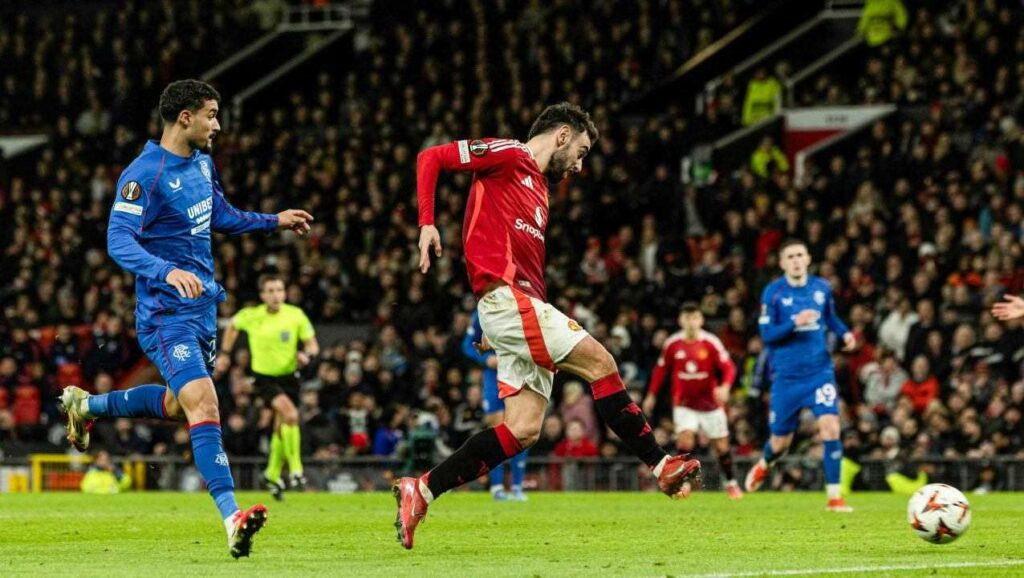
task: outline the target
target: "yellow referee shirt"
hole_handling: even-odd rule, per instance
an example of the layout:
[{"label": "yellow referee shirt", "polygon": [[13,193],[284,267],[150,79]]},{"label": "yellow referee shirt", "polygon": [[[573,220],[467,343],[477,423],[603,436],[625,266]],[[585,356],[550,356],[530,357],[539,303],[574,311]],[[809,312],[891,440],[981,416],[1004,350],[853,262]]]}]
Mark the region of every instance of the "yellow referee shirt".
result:
[{"label": "yellow referee shirt", "polygon": [[247,333],[253,373],[277,377],[291,374],[295,372],[297,365],[296,355],[299,341],[306,341],[315,335],[313,327],[305,313],[298,307],[284,303],[277,313],[269,313],[265,304],[241,309],[235,316],[233,321],[236,328]]}]

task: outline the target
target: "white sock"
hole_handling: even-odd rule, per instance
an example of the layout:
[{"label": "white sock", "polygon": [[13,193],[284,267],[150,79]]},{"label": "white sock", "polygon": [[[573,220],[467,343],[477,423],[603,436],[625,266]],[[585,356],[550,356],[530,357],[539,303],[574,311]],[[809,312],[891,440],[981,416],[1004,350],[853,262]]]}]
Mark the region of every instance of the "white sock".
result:
[{"label": "white sock", "polygon": [[840,484],[826,484],[826,488],[827,496],[829,500],[841,498],[841,488]]},{"label": "white sock", "polygon": [[667,455],[653,468],[652,473],[655,478],[659,477],[663,469],[664,465],[670,456]]},{"label": "white sock", "polygon": [[417,480],[419,490],[421,494],[425,501],[429,504],[435,499],[432,493],[425,482],[421,478]]},{"label": "white sock", "polygon": [[230,537],[235,526],[234,521],[235,517],[240,513],[240,510],[237,510],[228,517],[224,519],[225,528],[229,537]]},{"label": "white sock", "polygon": [[492,485],[490,488],[490,492],[492,495],[504,490],[504,486],[502,485]]}]

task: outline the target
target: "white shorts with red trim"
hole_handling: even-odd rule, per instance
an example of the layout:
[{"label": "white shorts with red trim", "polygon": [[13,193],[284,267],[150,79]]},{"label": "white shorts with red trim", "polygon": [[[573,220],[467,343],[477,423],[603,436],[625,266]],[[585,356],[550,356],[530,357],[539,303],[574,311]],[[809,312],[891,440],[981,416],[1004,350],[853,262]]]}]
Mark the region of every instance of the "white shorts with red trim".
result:
[{"label": "white shorts with red trim", "polygon": [[682,406],[676,406],[673,410],[673,417],[676,435],[685,431],[702,432],[710,439],[728,438],[728,420],[724,409],[720,407],[714,410],[705,412]]},{"label": "white shorts with red trim", "polygon": [[509,286],[502,286],[485,295],[477,305],[481,327],[494,350],[498,361],[497,374],[500,399],[514,395],[526,386],[550,400],[556,364],[564,360],[578,343],[589,334],[578,324],[553,306]]}]

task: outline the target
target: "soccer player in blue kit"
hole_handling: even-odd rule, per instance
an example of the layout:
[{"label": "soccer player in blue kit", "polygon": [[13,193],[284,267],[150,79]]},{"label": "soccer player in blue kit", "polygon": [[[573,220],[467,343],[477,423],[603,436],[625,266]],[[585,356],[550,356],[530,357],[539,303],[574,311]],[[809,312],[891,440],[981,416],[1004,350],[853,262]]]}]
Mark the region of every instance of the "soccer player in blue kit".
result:
[{"label": "soccer player in blue kit", "polygon": [[823,278],[807,274],[811,259],[806,244],[798,240],[787,240],[779,248],[779,261],[785,275],[768,284],[763,291],[759,330],[767,349],[772,375],[769,422],[771,437],[765,444],[762,457],[748,473],[745,484],[748,492],[753,492],[760,488],[773,465],[790,447],[802,408],[810,408],[817,420],[819,433],[824,445],[823,465],[828,499],[826,510],[837,512],[852,512],[840,492],[840,466],[843,454],[838,411],[838,396],[833,364],[826,340],[826,328],[842,338],[846,352],[857,346],[855,337],[837,316],[830,286]]},{"label": "soccer player in blue kit", "polygon": [[159,111],[164,123],[160,141],[149,141],[139,156],[121,173],[108,225],[108,253],[119,265],[136,276],[136,325],[139,344],[167,381],[167,385],[146,385],[102,395],[92,395],[72,385],[63,390],[59,404],[66,415],[69,442],[81,452],[88,447],[92,419],[131,417],[188,420],[194,460],[223,519],[231,555],[236,558],[250,555],[253,538],[267,520],[267,509],[260,503],[242,512],[238,506],[228,459],[223,447],[217,396],[211,376],[217,350],[217,304],[227,299],[223,287],[215,280],[210,231],[234,234],[288,228],[303,236],[310,230],[311,215],[301,210],[285,210],[277,215],[240,211],[227,202],[210,154],[220,127],[217,118],[220,96],[210,85],[193,79],[171,82],[160,96]]},{"label": "soccer player in blue kit", "polygon": [[[483,368],[483,408],[487,425],[493,428],[504,421],[504,404],[499,395],[497,372],[497,358],[495,353],[487,348],[484,341],[484,334],[480,325],[478,313],[474,311],[471,324],[467,331],[462,343],[463,354]],[[524,450],[508,460],[512,470],[511,493],[506,493],[504,486],[504,463],[494,467],[489,474],[489,487],[493,498],[497,501],[528,501],[522,487],[525,475],[528,450]]]}]

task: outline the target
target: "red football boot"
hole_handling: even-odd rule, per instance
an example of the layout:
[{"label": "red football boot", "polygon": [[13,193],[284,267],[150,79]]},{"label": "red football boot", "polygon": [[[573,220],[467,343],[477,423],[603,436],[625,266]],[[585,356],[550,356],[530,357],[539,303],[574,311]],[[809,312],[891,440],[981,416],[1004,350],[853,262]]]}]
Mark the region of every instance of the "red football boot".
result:
[{"label": "red football boot", "polygon": [[732,481],[727,483],[725,487],[725,491],[727,495],[730,500],[741,500],[743,497],[743,493],[739,486],[738,482]]},{"label": "red football boot", "polygon": [[701,472],[701,464],[697,459],[689,459],[688,454],[682,454],[675,456],[670,456],[665,461],[661,473],[657,479],[660,490],[670,497],[682,497],[683,486],[689,483],[690,489],[699,487]]},{"label": "red football boot", "polygon": [[853,508],[846,503],[844,497],[838,497],[840,498],[829,499],[826,506],[826,511],[832,512],[847,513],[853,512]]},{"label": "red football boot", "polygon": [[411,477],[402,477],[392,487],[393,494],[396,500],[398,509],[395,523],[398,539],[405,549],[413,549],[414,534],[417,526],[426,517],[428,504],[419,491],[419,479]]},{"label": "red football boot", "polygon": [[266,522],[268,517],[267,508],[261,504],[257,504],[245,511],[238,511],[231,520],[232,526],[229,531],[228,542],[231,555],[235,558],[248,557],[251,551],[253,539]]},{"label": "red football boot", "polygon": [[750,470],[747,475],[745,481],[745,488],[747,492],[755,492],[762,486],[768,475],[768,469],[762,460],[759,460]]}]

